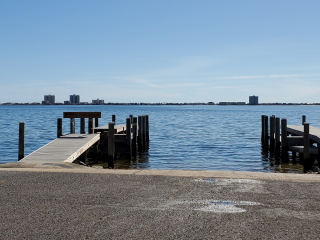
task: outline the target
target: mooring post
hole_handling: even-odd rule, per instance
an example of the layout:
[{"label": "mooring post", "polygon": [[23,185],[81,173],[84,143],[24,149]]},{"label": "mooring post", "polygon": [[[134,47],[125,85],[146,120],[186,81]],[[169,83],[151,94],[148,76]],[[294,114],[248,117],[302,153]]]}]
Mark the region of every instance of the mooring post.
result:
[{"label": "mooring post", "polygon": [[80,132],[81,134],[85,134],[85,118],[81,118],[80,121]]},{"label": "mooring post", "polygon": [[280,119],[281,118],[277,117],[275,119],[275,148],[276,146],[275,152],[277,156],[280,152],[280,142],[281,144],[280,139]]},{"label": "mooring post", "polygon": [[114,164],[115,150],[114,131],[115,122],[114,124],[114,122],[109,122],[108,127],[108,167],[110,168],[114,168]]},{"label": "mooring post", "polygon": [[63,135],[62,132],[62,118],[58,118],[57,121],[57,138],[61,137]]},{"label": "mooring post", "polygon": [[306,116],[304,115],[302,115],[302,124],[303,126],[306,121]]},{"label": "mooring post", "polygon": [[150,116],[146,115],[146,141],[148,147],[149,145],[149,117]]},{"label": "mooring post", "polygon": [[263,140],[264,144],[264,147],[268,147],[269,143],[269,132],[268,125],[269,127],[268,120],[268,116],[264,116],[264,142]]},{"label": "mooring post", "polygon": [[116,115],[112,115],[112,123],[113,121],[116,125]]},{"label": "mooring post", "polygon": [[132,155],[135,156],[136,156],[137,146],[137,126],[138,128],[137,123],[137,117],[133,117],[132,122],[132,136],[133,134],[132,139]]},{"label": "mooring post", "polygon": [[304,122],[304,155],[303,153],[304,160],[303,162],[304,166],[304,171],[305,173],[309,171],[311,169],[310,152],[310,147],[309,130],[309,123]]},{"label": "mooring post", "polygon": [[25,150],[25,123],[23,122],[19,122],[19,142],[18,147],[19,145],[18,152],[18,161],[24,158]]},{"label": "mooring post", "polygon": [[70,133],[73,134],[75,133],[75,118],[70,118]]},{"label": "mooring post", "polygon": [[270,151],[272,152],[274,151],[275,143],[275,117],[273,114],[270,118]]},{"label": "mooring post", "polygon": [[130,156],[132,152],[132,140],[131,131],[132,133],[131,128],[131,118],[127,118],[126,121],[126,132],[127,146],[129,150]]},{"label": "mooring post", "polygon": [[142,137],[142,116],[138,116],[138,139],[137,137],[138,143],[138,151],[141,152],[142,152],[142,140],[143,142]]},{"label": "mooring post", "polygon": [[261,143],[263,146],[265,143],[264,144],[265,134],[264,130],[265,132],[265,126],[264,128],[265,122],[265,115],[262,115],[261,118]]},{"label": "mooring post", "polygon": [[288,147],[287,130],[287,119],[281,119],[281,150],[282,158],[286,159],[287,157],[288,151]]},{"label": "mooring post", "polygon": [[88,133],[90,134],[94,133],[94,131],[93,118],[89,118],[88,121]]},{"label": "mooring post", "polygon": [[146,115],[142,116],[142,146],[145,151],[146,147],[146,116],[144,116]]},{"label": "mooring post", "polygon": [[99,125],[99,118],[95,118],[95,125],[93,126],[98,127]]},{"label": "mooring post", "polygon": [[133,115],[129,115],[129,116],[131,120],[131,124],[133,121]]}]

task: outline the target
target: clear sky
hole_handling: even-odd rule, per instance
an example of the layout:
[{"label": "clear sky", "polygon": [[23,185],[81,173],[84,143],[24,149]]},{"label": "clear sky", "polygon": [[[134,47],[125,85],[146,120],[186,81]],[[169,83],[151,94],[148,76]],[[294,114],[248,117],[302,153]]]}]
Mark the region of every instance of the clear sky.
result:
[{"label": "clear sky", "polygon": [[0,6],[0,102],[41,102],[44,95],[51,94],[56,96],[56,102],[62,102],[69,99],[69,95],[76,94],[80,95],[80,100],[88,102],[98,98],[110,102],[199,102],[240,101],[248,102],[248,95],[259,95],[259,102],[320,102],[320,0],[299,0],[169,0],[58,0],[51,1],[37,0],[2,0]]}]

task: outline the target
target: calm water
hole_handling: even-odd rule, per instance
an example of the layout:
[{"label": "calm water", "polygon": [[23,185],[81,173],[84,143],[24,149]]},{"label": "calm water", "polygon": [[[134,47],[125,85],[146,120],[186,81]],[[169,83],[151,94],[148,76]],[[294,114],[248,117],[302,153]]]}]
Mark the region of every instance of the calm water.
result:
[{"label": "calm water", "polygon": [[[269,172],[302,172],[302,167],[298,164],[281,164],[277,161],[262,153],[260,144],[261,124],[261,115],[275,115],[281,118],[288,118],[288,125],[301,124],[301,116],[306,114],[308,123],[314,126],[320,126],[320,106],[111,106],[105,105],[99,106],[11,106],[0,105],[0,163],[13,162],[17,161],[18,137],[18,127],[20,120],[26,123],[26,155],[55,139],[56,135],[56,119],[62,117],[63,111],[102,111],[102,117],[98,125],[107,125],[113,113],[117,115],[117,124],[124,124],[127,117],[131,114],[136,115],[149,115],[150,129],[150,147],[149,152],[132,160],[120,160],[116,162],[116,168],[180,169],[199,170],[223,170]],[[69,120],[64,118],[64,134],[69,132]],[[79,133],[79,121],[75,124]]]}]

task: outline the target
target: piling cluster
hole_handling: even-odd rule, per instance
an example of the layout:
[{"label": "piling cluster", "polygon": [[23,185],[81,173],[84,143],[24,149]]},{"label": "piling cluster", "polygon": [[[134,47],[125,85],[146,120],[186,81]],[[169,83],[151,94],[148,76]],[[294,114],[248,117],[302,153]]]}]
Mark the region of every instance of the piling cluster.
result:
[{"label": "piling cluster", "polygon": [[[306,122],[306,116],[302,115],[303,135],[299,135],[295,134],[293,130],[288,130],[287,119],[281,119],[273,115],[269,117],[265,115],[262,115],[261,120],[261,142],[262,146],[265,151],[270,151],[270,155],[281,159],[282,162],[287,162],[289,152],[293,153],[292,154],[292,158],[295,159],[298,152],[300,156],[300,163],[303,164],[304,172],[308,172],[313,168],[314,164],[315,157],[319,157],[319,142],[314,141],[310,140],[309,123]],[[317,147],[313,146],[313,144],[317,144]]]}]

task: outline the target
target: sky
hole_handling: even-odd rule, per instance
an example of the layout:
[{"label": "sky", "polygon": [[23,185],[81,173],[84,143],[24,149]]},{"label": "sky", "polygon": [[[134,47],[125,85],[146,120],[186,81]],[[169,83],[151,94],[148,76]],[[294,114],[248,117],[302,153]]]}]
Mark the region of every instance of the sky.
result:
[{"label": "sky", "polygon": [[80,102],[90,102],[94,99],[102,99],[106,102],[173,102],[177,103],[192,102],[223,102],[227,101],[248,102],[251,95],[259,96],[259,103],[289,102],[294,103],[320,103],[320,97],[320,1],[316,0],[196,0],[57,0],[51,1],[37,0],[2,0],[0,5],[0,102],[41,102],[46,94],[56,95],[56,102],[68,101],[71,94],[80,95]]}]

